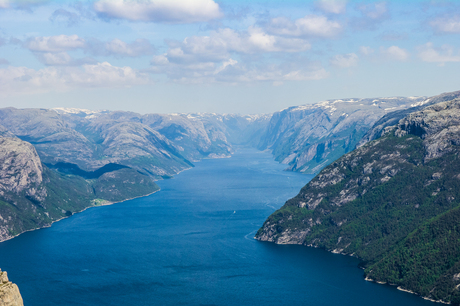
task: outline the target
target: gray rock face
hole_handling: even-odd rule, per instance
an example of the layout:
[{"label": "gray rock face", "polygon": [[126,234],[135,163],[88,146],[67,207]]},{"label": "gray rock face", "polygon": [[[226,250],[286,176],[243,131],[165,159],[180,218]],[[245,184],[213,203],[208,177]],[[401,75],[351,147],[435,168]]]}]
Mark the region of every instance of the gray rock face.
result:
[{"label": "gray rock face", "polygon": [[460,97],[460,90],[455,92],[445,93],[411,104],[412,107],[406,109],[394,111],[387,114],[377,121],[372,128],[368,130],[368,131],[359,142],[356,147],[359,147],[370,141],[374,140],[382,136],[385,132],[385,128],[398,124],[399,120],[403,119],[410,114],[421,110],[430,105],[436,104],[442,102],[453,100]]},{"label": "gray rock face", "polygon": [[460,99],[456,99],[451,101],[438,103],[427,107],[420,111],[412,113],[400,120],[394,135],[400,136],[404,136],[408,134],[416,135],[422,138],[426,150],[425,161],[438,157],[451,152],[455,149],[452,145],[456,146],[460,146]]},{"label": "gray rock face", "polygon": [[38,202],[42,202],[46,196],[46,190],[42,185],[43,178],[42,175],[43,170],[41,162],[35,148],[30,144],[15,137],[6,137],[0,136],[0,196],[5,196],[6,193],[11,192],[18,194],[24,191],[25,195]]},{"label": "gray rock face", "polygon": [[308,173],[316,173],[330,163],[342,155],[354,149],[359,140],[375,122],[387,113],[408,108],[427,100],[423,97],[412,97],[408,98],[394,97],[394,98],[360,99],[331,100],[309,105],[288,108],[274,114],[258,146],[259,149],[271,151],[277,161],[288,165],[288,170],[298,171]]},{"label": "gray rock face", "polygon": [[9,281],[8,276],[7,278],[7,273],[0,270],[0,306],[23,306],[23,300],[18,287],[17,285]]}]

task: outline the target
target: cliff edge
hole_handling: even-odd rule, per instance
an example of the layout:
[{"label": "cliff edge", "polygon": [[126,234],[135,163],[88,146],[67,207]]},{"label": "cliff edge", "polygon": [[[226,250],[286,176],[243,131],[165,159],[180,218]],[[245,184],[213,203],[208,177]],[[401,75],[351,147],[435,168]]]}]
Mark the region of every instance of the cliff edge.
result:
[{"label": "cliff edge", "polygon": [[0,269],[0,306],[23,306],[23,300],[20,293],[17,285],[9,281],[7,274],[7,272],[2,272]]}]

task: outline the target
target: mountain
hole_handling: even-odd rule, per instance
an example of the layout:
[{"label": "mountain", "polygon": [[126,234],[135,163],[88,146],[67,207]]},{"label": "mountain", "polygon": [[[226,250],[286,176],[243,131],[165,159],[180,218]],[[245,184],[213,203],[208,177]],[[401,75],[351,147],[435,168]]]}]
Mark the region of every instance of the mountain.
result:
[{"label": "mountain", "polygon": [[430,105],[409,114],[395,125],[384,128],[382,136],[341,157],[323,170],[303,188],[297,196],[287,201],[284,206],[269,217],[256,235],[256,239],[281,244],[299,244],[324,248],[333,252],[355,256],[361,259],[367,279],[395,285],[402,289],[414,292],[429,299],[460,304],[460,168],[460,97],[455,99]]},{"label": "mountain", "polygon": [[258,146],[259,150],[270,150],[276,160],[284,164],[288,165],[287,170],[297,171],[311,174],[319,172],[323,168],[344,154],[350,152],[373,125],[378,120],[387,113],[399,110],[403,110],[426,102],[426,97],[411,97],[407,98],[397,97],[390,98],[360,99],[329,100],[314,104],[292,107],[274,113],[265,132],[262,136]]},{"label": "mountain", "polygon": [[192,166],[190,162],[183,157],[176,148],[167,138],[151,128],[138,121],[139,114],[124,112],[109,112],[91,113],[85,117],[83,110],[79,113],[41,109],[20,109],[9,108],[0,110],[0,123],[12,133],[21,139],[34,145],[43,163],[54,165],[58,163],[72,164],[85,171],[93,171],[108,164],[117,164],[127,166],[140,171],[155,178],[168,177]]},{"label": "mountain", "polygon": [[0,131],[0,241],[9,239],[25,231],[50,226],[52,222],[71,215],[88,207],[145,195],[153,192],[159,189],[151,177],[128,167],[121,168],[109,167],[100,171],[91,172],[91,177],[85,177],[81,175],[65,174],[51,170],[41,162],[39,155],[33,145],[16,137],[1,126]]},{"label": "mountain", "polygon": [[23,306],[23,300],[18,287],[17,285],[9,281],[8,277],[6,272],[2,272],[0,269],[0,305],[5,306]]}]

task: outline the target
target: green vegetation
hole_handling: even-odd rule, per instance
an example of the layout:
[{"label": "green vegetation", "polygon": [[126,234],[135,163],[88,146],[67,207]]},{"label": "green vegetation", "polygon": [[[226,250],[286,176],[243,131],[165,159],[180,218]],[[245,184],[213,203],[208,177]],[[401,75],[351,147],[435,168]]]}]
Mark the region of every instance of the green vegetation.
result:
[{"label": "green vegetation", "polygon": [[81,211],[88,207],[102,205],[111,202],[115,202],[146,195],[159,190],[159,188],[150,177],[131,169],[126,168],[106,173],[96,179],[88,180],[76,175],[67,175],[59,173],[44,166],[43,177],[44,183],[41,187],[46,189],[46,197],[40,202],[26,196],[25,191],[19,194],[11,193],[5,193],[0,199],[0,216],[5,219],[9,219],[6,223],[9,229],[9,235],[14,236],[28,230],[49,226],[52,222]]},{"label": "green vegetation", "polygon": [[[344,156],[325,169],[300,191],[298,196],[288,201],[282,208],[271,215],[255,236],[259,238],[273,231],[274,241],[290,232],[308,232],[300,243],[319,247],[359,257],[368,277],[375,280],[397,285],[432,299],[460,304],[460,298],[460,251],[460,168],[459,149],[454,145],[449,153],[435,159],[424,161],[425,149],[421,138],[414,136],[396,137],[391,133]],[[307,202],[309,198],[319,199],[320,203],[310,209],[299,204]],[[322,184],[335,178],[343,178],[334,184]]]}]

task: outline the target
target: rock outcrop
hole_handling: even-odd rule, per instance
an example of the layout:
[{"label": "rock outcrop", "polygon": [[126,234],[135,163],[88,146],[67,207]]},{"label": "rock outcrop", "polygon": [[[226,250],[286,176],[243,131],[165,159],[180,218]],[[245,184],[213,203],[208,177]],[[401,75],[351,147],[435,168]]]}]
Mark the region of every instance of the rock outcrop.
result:
[{"label": "rock outcrop", "polygon": [[9,281],[8,277],[7,276],[7,272],[2,272],[0,269],[0,306],[23,306],[23,300],[19,291],[19,289],[17,285]]},{"label": "rock outcrop", "polygon": [[359,147],[370,141],[374,140],[380,137],[384,134],[386,127],[392,126],[398,124],[399,120],[403,119],[410,114],[421,110],[428,106],[442,102],[453,100],[460,97],[460,91],[456,91],[454,92],[445,93],[432,97],[428,98],[422,101],[412,104],[410,108],[401,110],[394,111],[387,114],[377,121],[372,128],[368,130],[368,131],[358,143],[356,147]]}]

